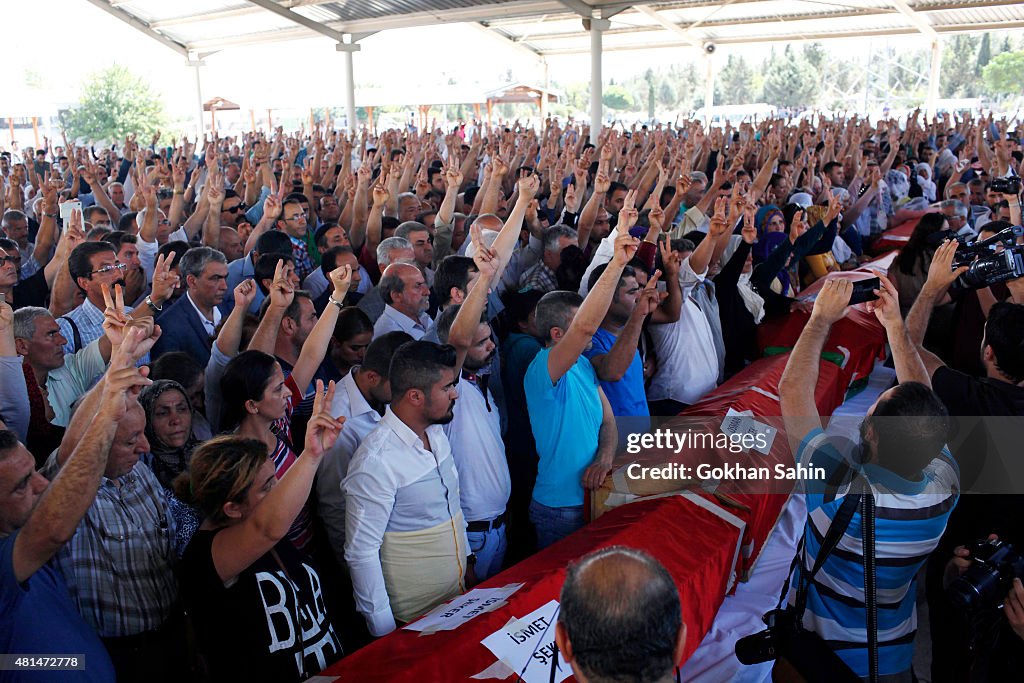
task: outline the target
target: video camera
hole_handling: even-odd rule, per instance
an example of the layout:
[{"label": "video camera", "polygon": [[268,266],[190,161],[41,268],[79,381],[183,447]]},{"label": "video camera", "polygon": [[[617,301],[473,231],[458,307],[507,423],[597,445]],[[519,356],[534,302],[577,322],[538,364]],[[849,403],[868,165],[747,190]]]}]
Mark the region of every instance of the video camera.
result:
[{"label": "video camera", "polygon": [[1014,578],[1024,578],[1024,558],[1014,550],[1012,544],[994,539],[976,542],[970,550],[971,566],[948,587],[948,594],[953,605],[966,612],[976,612],[986,609],[994,609],[1000,605],[1012,587]]},{"label": "video camera", "polygon": [[954,287],[960,289],[979,289],[998,283],[1024,277],[1024,245],[1016,245],[1017,237],[1024,233],[1024,228],[1017,226],[1005,228],[990,238],[972,243],[962,236],[945,231],[933,235],[939,237],[939,244],[946,238],[956,239],[959,243],[953,262],[953,268],[968,267],[967,271],[957,279]]},{"label": "video camera", "polygon": [[989,187],[990,191],[1015,196],[1020,194],[1022,187],[1021,178],[1018,176],[1010,177],[996,178],[992,180]]}]

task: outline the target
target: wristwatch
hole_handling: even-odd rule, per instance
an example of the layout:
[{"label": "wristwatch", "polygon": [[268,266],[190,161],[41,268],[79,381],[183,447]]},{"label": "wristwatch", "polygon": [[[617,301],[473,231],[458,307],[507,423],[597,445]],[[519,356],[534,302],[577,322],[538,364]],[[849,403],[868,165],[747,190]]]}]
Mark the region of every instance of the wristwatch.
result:
[{"label": "wristwatch", "polygon": [[340,311],[344,307],[344,303],[335,299],[331,293],[328,298],[329,303],[335,305]]},{"label": "wristwatch", "polygon": [[154,313],[162,311],[162,306],[157,306],[155,302],[151,298],[151,296],[147,295],[143,303],[150,308]]}]

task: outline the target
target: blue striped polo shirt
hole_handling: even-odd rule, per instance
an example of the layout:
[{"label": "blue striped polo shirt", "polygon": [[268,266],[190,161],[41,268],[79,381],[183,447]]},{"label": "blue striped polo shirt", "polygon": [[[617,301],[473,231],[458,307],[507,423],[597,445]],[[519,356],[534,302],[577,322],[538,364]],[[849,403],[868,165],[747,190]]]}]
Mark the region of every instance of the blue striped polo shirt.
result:
[{"label": "blue striped polo shirt", "polygon": [[[912,668],[913,640],[916,630],[915,575],[938,543],[959,495],[959,469],[946,448],[924,470],[920,481],[910,481],[874,464],[863,465],[862,472],[872,485],[876,506],[875,537],[876,549],[879,658],[879,675],[899,674]],[[856,510],[849,527],[808,588],[803,626],[823,637],[857,676],[869,676],[860,511]],[[804,556],[794,571],[792,585],[796,586],[801,570],[809,574],[829,527],[851,486],[848,482],[836,490],[806,488],[808,519],[804,533]],[[845,459],[819,428],[806,435],[796,456],[803,465],[809,461],[831,474]],[[790,603],[795,602],[795,589],[790,591]]]}]

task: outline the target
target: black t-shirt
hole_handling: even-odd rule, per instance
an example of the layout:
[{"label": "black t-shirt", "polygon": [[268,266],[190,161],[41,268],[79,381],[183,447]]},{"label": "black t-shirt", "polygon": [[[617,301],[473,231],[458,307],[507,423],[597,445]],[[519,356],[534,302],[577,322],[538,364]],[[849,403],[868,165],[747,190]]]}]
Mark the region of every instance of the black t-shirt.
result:
[{"label": "black t-shirt", "polygon": [[18,282],[13,289],[14,302],[12,306],[14,310],[31,306],[46,307],[49,296],[49,288],[46,282],[44,271],[41,267],[36,273]]},{"label": "black t-shirt", "polygon": [[951,416],[1024,416],[1024,388],[991,378],[976,378],[944,366],[936,369],[932,377],[932,388],[945,404]]},{"label": "black t-shirt", "polygon": [[[238,680],[283,683],[314,675],[344,654],[329,617],[319,575],[311,560],[302,556],[286,541],[279,542],[274,549],[287,572],[283,570],[270,552],[262,556],[227,586],[220,580],[212,560],[212,542],[218,531],[199,530],[195,533],[183,556],[180,568],[184,601],[195,625],[199,641],[214,680]],[[304,652],[304,677],[299,666],[300,652]]]}]

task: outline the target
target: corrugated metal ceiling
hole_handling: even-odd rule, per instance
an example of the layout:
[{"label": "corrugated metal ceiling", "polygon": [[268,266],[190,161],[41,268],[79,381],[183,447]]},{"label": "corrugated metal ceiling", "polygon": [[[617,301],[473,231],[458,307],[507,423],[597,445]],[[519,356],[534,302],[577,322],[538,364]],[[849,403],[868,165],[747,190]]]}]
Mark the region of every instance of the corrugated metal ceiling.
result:
[{"label": "corrugated metal ceiling", "polygon": [[[738,43],[842,36],[912,34],[920,30],[911,19],[886,0],[685,0],[672,2],[636,0],[627,4],[624,0],[335,0],[327,3],[316,0],[277,0],[282,7],[342,33],[359,33],[442,23],[473,22],[495,29],[504,38],[539,55],[588,51],[589,41],[579,15],[569,8],[591,6],[612,21],[604,40],[607,49],[637,49],[707,42]],[[145,23],[149,29],[192,51],[212,51],[238,45],[316,36],[315,31],[244,0],[98,0],[111,6],[111,12],[124,12]],[[1024,27],[1024,2],[1005,0],[909,0],[916,14],[939,33]],[[670,30],[635,5],[645,5],[676,27]]]}]

